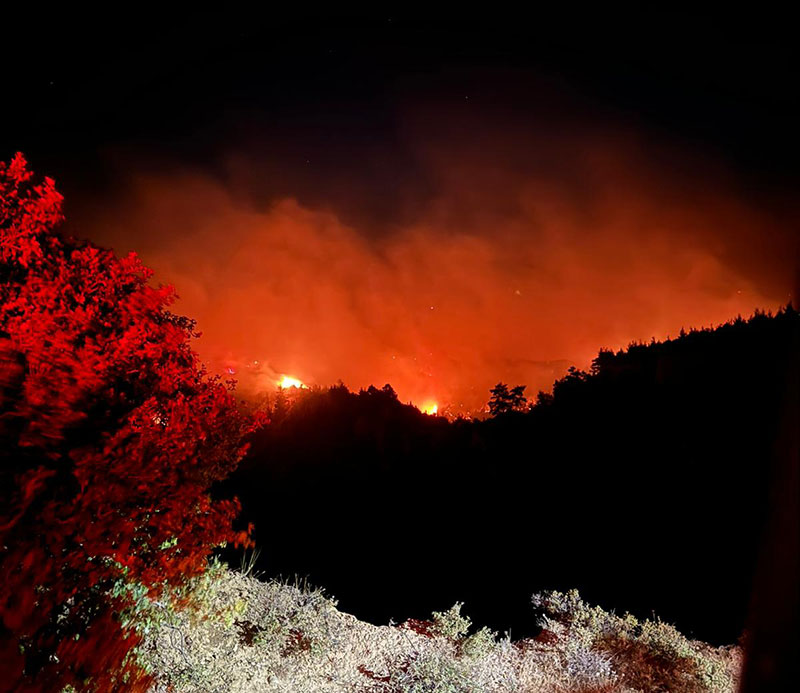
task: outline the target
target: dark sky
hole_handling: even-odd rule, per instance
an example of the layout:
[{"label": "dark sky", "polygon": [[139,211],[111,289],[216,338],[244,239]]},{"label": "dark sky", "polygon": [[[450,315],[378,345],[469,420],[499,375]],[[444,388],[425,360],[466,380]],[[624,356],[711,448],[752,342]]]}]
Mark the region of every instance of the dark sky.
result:
[{"label": "dark sky", "polygon": [[239,9],[173,14],[147,12],[136,5],[124,11],[33,10],[5,15],[0,157],[23,150],[35,171],[52,176],[66,196],[68,230],[124,252],[134,249],[183,296],[182,310],[198,318],[207,335],[203,356],[241,371],[260,359],[265,379],[286,372],[323,385],[341,377],[354,387],[391,379],[403,399],[464,401],[503,377],[545,388],[570,362],[585,366],[596,349],[667,334],[787,302],[792,290],[797,244],[798,123],[797,53],[791,24],[780,17],[660,12],[586,14],[576,9],[484,16],[393,13],[343,16],[295,15]]},{"label": "dark sky", "polygon": [[142,146],[204,161],[212,160],[233,133],[235,116],[246,112],[259,122],[275,126],[325,124],[355,146],[369,138],[390,150],[397,98],[415,82],[429,89],[455,88],[446,79],[437,83],[435,76],[461,70],[463,88],[486,86],[480,70],[517,70],[516,78],[498,86],[494,97],[509,100],[522,112],[537,108],[537,95],[523,84],[530,77],[563,85],[603,116],[626,119],[679,136],[692,145],[718,153],[732,166],[770,184],[795,179],[798,150],[796,68],[797,51],[790,23],[773,16],[659,12],[639,13],[582,13],[433,17],[391,13],[354,16],[290,16],[233,9],[225,12],[196,12],[171,15],[130,8],[121,14],[69,9],[8,15],[3,37],[5,46],[3,155],[16,148],[60,166],[64,158],[81,155],[92,160],[102,148],[123,144]]}]

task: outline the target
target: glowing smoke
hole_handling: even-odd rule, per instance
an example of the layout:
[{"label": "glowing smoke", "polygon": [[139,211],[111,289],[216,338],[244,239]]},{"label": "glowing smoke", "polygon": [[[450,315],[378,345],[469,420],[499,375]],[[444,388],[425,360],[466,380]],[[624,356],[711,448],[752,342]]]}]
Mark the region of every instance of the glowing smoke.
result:
[{"label": "glowing smoke", "polygon": [[478,408],[487,401],[489,388],[499,381],[527,384],[529,395],[546,388],[573,363],[585,368],[600,347],[622,348],[631,341],[674,336],[683,327],[708,325],[788,301],[790,277],[780,258],[790,253],[787,237],[777,222],[741,198],[731,183],[709,182],[717,170],[693,172],[694,160],[658,167],[660,148],[643,145],[640,139],[569,135],[555,144],[503,135],[470,146],[414,132],[419,159],[437,185],[435,192],[407,221],[388,232],[344,222],[333,208],[314,208],[287,197],[259,206],[234,188],[197,172],[175,171],[133,176],[126,192],[100,210],[90,225],[90,237],[121,252],[136,248],[161,280],[175,284],[181,297],[177,310],[196,318],[204,335],[196,347],[215,369],[234,368],[244,391],[272,388],[288,372],[301,383],[328,385],[341,380],[353,388],[391,383],[403,401],[439,403],[440,411]]}]

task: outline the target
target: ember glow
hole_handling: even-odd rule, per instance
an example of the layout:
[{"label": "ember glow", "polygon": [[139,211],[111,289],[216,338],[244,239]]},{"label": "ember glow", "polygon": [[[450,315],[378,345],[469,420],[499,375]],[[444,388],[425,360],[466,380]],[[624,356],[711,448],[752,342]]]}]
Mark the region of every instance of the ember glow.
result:
[{"label": "ember glow", "polygon": [[424,413],[430,415],[436,415],[438,411],[438,405],[435,403],[427,403],[418,408]]}]

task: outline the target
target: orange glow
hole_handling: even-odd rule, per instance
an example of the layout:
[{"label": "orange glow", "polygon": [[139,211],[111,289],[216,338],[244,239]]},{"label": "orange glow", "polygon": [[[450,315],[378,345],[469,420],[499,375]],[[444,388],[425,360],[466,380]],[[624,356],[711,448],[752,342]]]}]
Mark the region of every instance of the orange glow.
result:
[{"label": "orange glow", "polygon": [[299,379],[284,375],[281,380],[277,384],[279,388],[285,389],[292,388],[302,389],[307,387]]},{"label": "orange glow", "polygon": [[[228,183],[191,171],[151,174],[133,179],[126,192],[103,201],[89,237],[122,253],[135,248],[156,273],[154,281],[173,282],[180,297],[174,311],[194,317],[203,335],[194,346],[212,371],[234,368],[242,396],[275,387],[302,387],[302,381],[283,373],[298,373],[325,388],[340,381],[352,390],[390,383],[402,402],[421,402],[429,410],[434,391],[439,411],[467,414],[482,410],[495,383],[526,384],[529,398],[546,389],[572,365],[587,369],[599,348],[621,349],[633,341],[676,337],[682,328],[710,326],[760,308],[775,309],[789,300],[794,252],[788,223],[747,197],[748,192],[718,170],[671,149],[665,153],[633,133],[567,133],[563,142],[535,139],[530,123],[515,133],[510,125],[484,132],[453,129],[448,119],[434,137],[408,129],[412,150],[431,189],[427,199],[414,198],[388,229],[371,216],[365,199],[361,218],[306,195],[293,198],[284,190],[251,201],[248,191],[264,184],[244,160]],[[402,189],[388,196],[405,200]]]},{"label": "orange glow", "polygon": [[431,415],[436,415],[438,411],[438,404],[434,403],[427,403],[419,407],[420,411],[426,414]]}]

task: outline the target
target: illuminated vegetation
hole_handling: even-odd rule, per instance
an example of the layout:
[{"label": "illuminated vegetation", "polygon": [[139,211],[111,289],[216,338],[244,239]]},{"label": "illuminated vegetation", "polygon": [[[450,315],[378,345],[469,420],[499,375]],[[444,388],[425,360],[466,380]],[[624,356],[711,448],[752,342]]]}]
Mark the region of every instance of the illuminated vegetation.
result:
[{"label": "illuminated vegetation", "polygon": [[166,310],[175,297],[171,287],[150,287],[151,272],[132,254],[120,260],[110,251],[58,234],[62,199],[49,178],[37,185],[20,154],[8,164],[0,164],[0,548],[0,618],[0,688],[19,691],[54,691],[63,686],[98,691],[144,689],[149,683],[128,654],[141,635],[128,626],[147,598],[202,572],[211,549],[225,542],[247,543],[247,533],[231,529],[239,504],[232,500],[212,501],[207,491],[213,482],[227,475],[245,451],[241,438],[254,423],[239,413],[229,387],[203,371],[189,343],[195,334],[193,322]]},{"label": "illuminated vegetation", "polygon": [[158,681],[158,689],[186,693],[221,689],[234,692],[351,693],[537,693],[734,692],[742,660],[739,647],[715,649],[683,637],[672,626],[656,621],[638,621],[630,616],[619,617],[583,603],[576,593],[535,595],[532,604],[540,610],[543,630],[537,638],[515,641],[484,628],[474,630],[459,604],[424,621],[410,620],[398,625],[374,626],[336,609],[336,601],[322,592],[298,583],[263,582],[218,567],[196,582],[201,607],[173,612],[168,623],[146,636],[138,654]]}]

